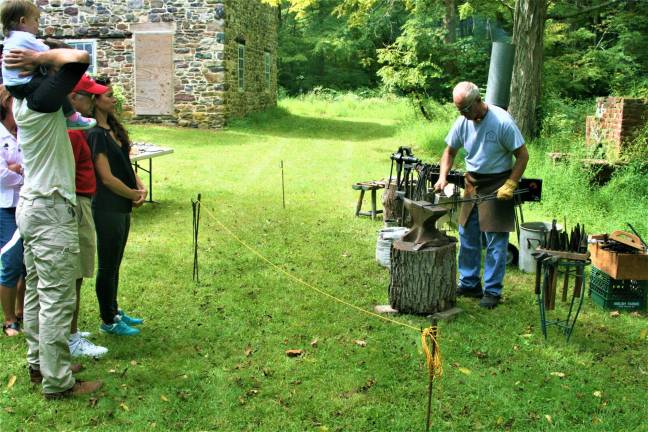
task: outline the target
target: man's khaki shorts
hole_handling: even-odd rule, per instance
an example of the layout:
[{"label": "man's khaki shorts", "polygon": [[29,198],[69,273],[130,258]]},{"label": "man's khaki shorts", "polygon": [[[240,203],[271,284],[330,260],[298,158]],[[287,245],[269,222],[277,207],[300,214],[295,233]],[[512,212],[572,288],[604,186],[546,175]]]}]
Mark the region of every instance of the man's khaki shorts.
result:
[{"label": "man's khaki shorts", "polygon": [[96,235],[94,221],[92,216],[91,199],[84,196],[77,195],[76,211],[79,237],[79,246],[80,250],[79,259],[80,263],[76,279],[85,278],[90,278],[94,277],[96,245]]}]

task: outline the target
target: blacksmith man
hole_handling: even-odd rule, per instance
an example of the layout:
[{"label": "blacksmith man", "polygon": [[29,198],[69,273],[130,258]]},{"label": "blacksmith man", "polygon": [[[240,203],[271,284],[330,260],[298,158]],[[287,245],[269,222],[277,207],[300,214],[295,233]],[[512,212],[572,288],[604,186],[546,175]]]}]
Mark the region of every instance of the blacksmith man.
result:
[{"label": "blacksmith man", "polygon": [[[463,147],[466,152],[465,198],[497,192],[497,199],[477,203],[463,203],[459,219],[459,234],[460,238],[458,295],[481,298],[480,306],[491,309],[497,306],[501,298],[506,265],[509,233],[515,229],[513,194],[525,170],[529,157],[522,135],[508,112],[494,105],[489,105],[482,101],[478,87],[470,82],[461,82],[453,89],[453,101],[461,115],[455,122],[445,140],[447,145],[442,156],[439,181],[435,184],[435,190],[440,191],[448,184],[447,175],[459,150]],[[484,263],[483,290],[480,275],[483,232],[486,244],[486,255]]]}]

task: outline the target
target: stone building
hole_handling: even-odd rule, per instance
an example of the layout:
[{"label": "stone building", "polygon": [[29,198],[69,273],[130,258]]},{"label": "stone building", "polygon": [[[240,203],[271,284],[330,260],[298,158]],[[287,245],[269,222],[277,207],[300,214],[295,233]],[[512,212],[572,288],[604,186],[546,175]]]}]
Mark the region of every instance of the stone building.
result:
[{"label": "stone building", "polygon": [[92,57],[91,73],[106,75],[121,88],[124,99],[124,111],[132,115],[132,121],[161,122],[193,127],[220,128],[231,118],[240,117],[276,104],[277,11],[260,0],[35,0],[41,11],[41,30],[43,35],[63,39],[75,47],[88,50]]}]

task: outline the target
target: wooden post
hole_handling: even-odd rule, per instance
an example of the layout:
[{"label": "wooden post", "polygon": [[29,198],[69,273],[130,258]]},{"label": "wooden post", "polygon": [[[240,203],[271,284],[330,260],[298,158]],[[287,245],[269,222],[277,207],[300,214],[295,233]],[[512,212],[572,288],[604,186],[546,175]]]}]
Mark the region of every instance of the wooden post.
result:
[{"label": "wooden post", "polygon": [[447,310],[455,306],[456,298],[456,243],[454,242],[438,247],[428,247],[417,251],[413,250],[414,243],[397,240],[392,244],[391,259],[391,280],[388,293],[390,305],[401,313],[430,314]]}]

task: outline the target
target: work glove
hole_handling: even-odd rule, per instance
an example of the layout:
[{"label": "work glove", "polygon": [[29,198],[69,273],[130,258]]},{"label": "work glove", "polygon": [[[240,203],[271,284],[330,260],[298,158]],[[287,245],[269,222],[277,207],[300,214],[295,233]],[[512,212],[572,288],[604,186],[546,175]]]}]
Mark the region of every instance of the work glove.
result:
[{"label": "work glove", "polygon": [[517,190],[518,182],[512,179],[507,179],[505,183],[497,191],[497,199],[502,200],[512,200],[514,191]]}]

